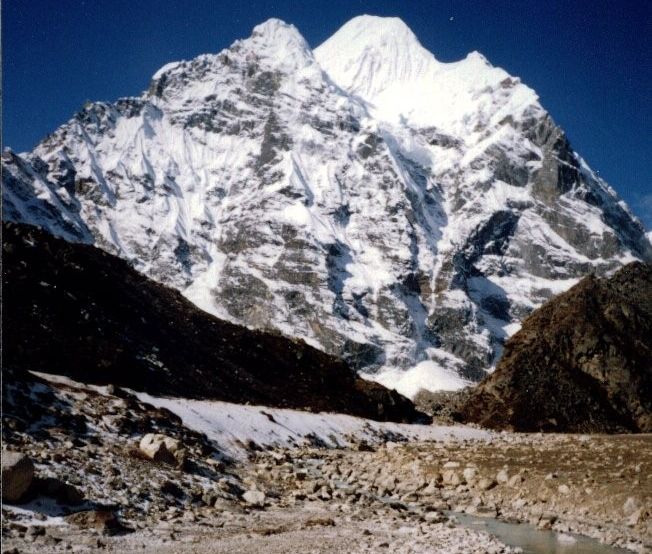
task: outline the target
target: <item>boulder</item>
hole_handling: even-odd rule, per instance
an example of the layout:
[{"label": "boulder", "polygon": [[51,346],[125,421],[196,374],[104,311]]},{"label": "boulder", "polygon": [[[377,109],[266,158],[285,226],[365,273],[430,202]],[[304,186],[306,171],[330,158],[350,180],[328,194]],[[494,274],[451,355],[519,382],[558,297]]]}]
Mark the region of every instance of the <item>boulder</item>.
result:
[{"label": "boulder", "polygon": [[79,512],[69,515],[64,518],[66,522],[77,526],[83,529],[95,529],[104,534],[112,535],[127,529],[122,525],[114,512],[110,510],[88,510]]},{"label": "boulder", "polygon": [[451,470],[446,470],[442,473],[443,483],[446,485],[452,486],[456,486],[462,483],[459,475],[457,471]]},{"label": "boulder", "polygon": [[31,485],[34,475],[34,467],[30,458],[24,454],[19,452],[7,451],[2,451],[2,501],[11,503],[19,501],[25,494]]},{"label": "boulder", "polygon": [[81,504],[84,500],[84,496],[76,487],[57,478],[49,477],[44,478],[38,478],[34,479],[34,490],[40,495],[53,498],[62,504],[75,505]]},{"label": "boulder", "polygon": [[173,438],[162,434],[156,434],[150,433],[143,436],[139,444],[139,449],[145,456],[153,461],[170,465],[177,467],[182,467],[186,460],[186,451],[179,440]]},{"label": "boulder", "polygon": [[447,518],[445,515],[437,511],[432,511],[424,514],[424,519],[427,523],[431,523],[433,524],[445,522]]},{"label": "boulder", "polygon": [[463,472],[463,476],[466,482],[470,484],[474,482],[476,480],[477,476],[477,471],[475,468],[471,467],[466,467]]},{"label": "boulder", "polygon": [[626,500],[623,506],[623,512],[625,516],[630,516],[640,508],[641,504],[639,500],[635,497],[630,496]]},{"label": "boulder", "polygon": [[509,478],[509,479],[507,484],[511,487],[517,487],[522,483],[524,479],[522,475],[520,474],[516,474]]},{"label": "boulder", "polygon": [[266,496],[264,492],[257,490],[247,490],[242,496],[243,500],[248,504],[252,506],[259,507],[263,507],[265,502]]},{"label": "boulder", "polygon": [[536,526],[541,529],[548,530],[552,528],[557,519],[556,515],[552,513],[545,513],[541,515],[541,516]]},{"label": "boulder", "polygon": [[630,527],[634,527],[644,520],[644,519],[647,514],[642,507],[640,507],[628,516],[626,524]]},{"label": "boulder", "polygon": [[484,491],[485,490],[489,490],[495,487],[497,484],[496,480],[488,478],[482,478],[477,484],[477,488]]}]

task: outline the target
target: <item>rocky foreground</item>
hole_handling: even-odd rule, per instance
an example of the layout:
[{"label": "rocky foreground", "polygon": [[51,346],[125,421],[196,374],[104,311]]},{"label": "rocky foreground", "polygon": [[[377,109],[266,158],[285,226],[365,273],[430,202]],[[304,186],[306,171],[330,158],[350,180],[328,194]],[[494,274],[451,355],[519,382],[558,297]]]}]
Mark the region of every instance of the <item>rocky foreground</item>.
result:
[{"label": "rocky foreground", "polygon": [[652,435],[557,435],[501,433],[477,439],[404,442],[401,436],[386,435],[373,444],[351,438],[350,447],[330,450],[310,436],[292,448],[273,448],[251,442],[243,445],[243,459],[229,458],[201,433],[188,429],[176,415],[147,404],[120,388],[79,387],[41,382],[28,387],[17,378],[5,398],[13,401],[11,418],[4,412],[3,443],[17,454],[3,453],[3,552],[130,552],[183,553],[198,552],[517,552],[484,531],[462,527],[453,511],[533,524],[540,528],[589,535],[607,543],[646,553],[652,548]]}]

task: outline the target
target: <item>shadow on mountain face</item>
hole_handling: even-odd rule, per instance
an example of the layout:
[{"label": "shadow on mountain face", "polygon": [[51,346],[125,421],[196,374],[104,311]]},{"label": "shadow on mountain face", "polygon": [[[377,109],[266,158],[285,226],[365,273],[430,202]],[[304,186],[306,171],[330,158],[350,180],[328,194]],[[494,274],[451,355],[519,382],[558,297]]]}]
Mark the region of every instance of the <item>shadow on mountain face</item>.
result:
[{"label": "shadow on mountain face", "polygon": [[3,222],[3,361],[5,367],[64,375],[81,382],[122,386],[156,395],[218,400],[321,411],[336,411],[380,420],[419,421],[423,419],[408,399],[377,384],[363,381],[343,362],[296,340],[276,334],[252,330],[220,320],[200,310],[177,292],[151,280],[136,271],[126,262],[89,245],[68,243],[34,227]]}]

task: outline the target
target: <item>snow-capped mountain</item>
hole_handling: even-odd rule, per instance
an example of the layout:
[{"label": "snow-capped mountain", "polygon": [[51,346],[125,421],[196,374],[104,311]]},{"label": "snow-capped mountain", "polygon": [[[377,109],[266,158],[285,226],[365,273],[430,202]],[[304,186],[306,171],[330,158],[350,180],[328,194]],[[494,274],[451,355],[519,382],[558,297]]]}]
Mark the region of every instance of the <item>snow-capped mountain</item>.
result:
[{"label": "snow-capped mountain", "polygon": [[206,311],[252,327],[274,329],[346,358],[355,368],[409,395],[422,388],[455,388],[482,377],[495,362],[504,338],[518,328],[521,317],[589,272],[606,273],[634,259],[652,259],[652,247],[644,229],[612,189],[585,164],[527,86],[475,53],[456,63],[438,63],[400,19],[364,16],[353,19],[313,52],[296,28],[274,18],[254,28],[252,36],[219,53],[167,65],[155,74],[148,90],[138,97],[89,104],[27,154],[3,153],[4,219],[40,225],[68,240],[88,242],[127,259],[140,271],[177,289]]}]

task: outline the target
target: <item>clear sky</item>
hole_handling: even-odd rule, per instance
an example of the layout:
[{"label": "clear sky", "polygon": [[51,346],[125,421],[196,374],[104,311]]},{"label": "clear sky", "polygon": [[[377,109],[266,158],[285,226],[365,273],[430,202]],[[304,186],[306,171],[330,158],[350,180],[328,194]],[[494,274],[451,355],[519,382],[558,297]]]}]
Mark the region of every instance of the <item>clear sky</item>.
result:
[{"label": "clear sky", "polygon": [[2,1],[3,90],[3,144],[17,151],[29,150],[46,134],[67,120],[88,100],[114,100],[122,96],[136,95],[146,88],[152,74],[165,63],[217,51],[250,34],[253,26],[273,16],[295,24],[313,47],[318,45],[350,18],[363,13],[401,17],[439,61],[456,61],[475,49],[484,54],[492,64],[504,68],[537,91],[544,106],[566,131],[575,149],[621,194],[648,229],[652,229],[652,128],[652,2],[645,0],[397,0],[378,1],[342,0],[6,0]]}]

